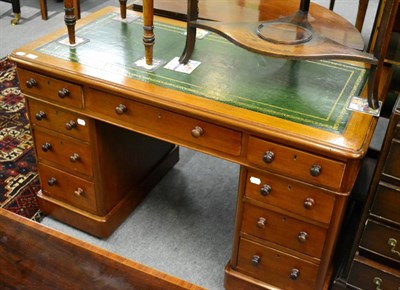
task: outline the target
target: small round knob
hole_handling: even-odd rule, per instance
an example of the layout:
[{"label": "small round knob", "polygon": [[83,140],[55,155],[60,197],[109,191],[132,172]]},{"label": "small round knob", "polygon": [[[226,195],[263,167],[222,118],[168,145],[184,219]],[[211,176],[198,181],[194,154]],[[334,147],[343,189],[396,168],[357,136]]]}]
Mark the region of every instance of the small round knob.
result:
[{"label": "small round knob", "polygon": [[58,95],[60,98],[64,98],[70,95],[70,93],[68,89],[64,88],[63,88],[58,91]]},{"label": "small round knob", "polygon": [[82,188],[78,188],[74,191],[74,195],[77,197],[80,197],[84,195],[84,190]]},{"label": "small round knob", "polygon": [[292,280],[297,280],[299,278],[300,272],[298,269],[294,268],[291,270],[290,277]]},{"label": "small round knob", "polygon": [[252,259],[251,260],[252,265],[257,266],[261,261],[261,257],[257,255],[253,255]]},{"label": "small round knob", "polygon": [[204,134],[204,130],[199,126],[194,126],[196,127],[192,129],[191,134],[194,138],[198,138],[202,136]]},{"label": "small round knob", "polygon": [[263,161],[266,163],[270,163],[274,160],[275,156],[274,152],[270,151],[266,151],[263,157]]},{"label": "small round knob", "polygon": [[46,117],[46,113],[42,111],[39,111],[39,112],[35,114],[35,118],[39,121],[40,121]]},{"label": "small round knob", "polygon": [[120,104],[115,108],[115,112],[119,115],[121,115],[127,112],[127,107],[125,106],[126,105]]},{"label": "small round knob", "polygon": [[322,171],[322,167],[320,165],[316,164],[314,164],[310,169],[310,174],[315,177],[319,176],[320,175]]},{"label": "small round knob", "polygon": [[54,186],[57,182],[56,178],[52,177],[50,178],[49,178],[47,183],[48,183],[49,186]]},{"label": "small round knob", "polygon": [[65,124],[65,126],[67,130],[71,130],[71,129],[76,127],[77,125],[75,121],[71,120]]},{"label": "small round knob", "polygon": [[302,231],[303,232],[299,232],[298,236],[298,240],[302,243],[306,242],[308,235],[306,232]]},{"label": "small round knob", "polygon": [[260,191],[261,195],[266,196],[270,194],[272,190],[271,186],[267,185],[269,184],[265,184],[261,187]]},{"label": "small round knob", "polygon": [[76,153],[72,154],[70,157],[70,161],[74,163],[80,160],[80,156]]},{"label": "small round knob", "polygon": [[304,201],[304,207],[307,209],[312,209],[315,205],[315,200],[312,198],[306,198]]},{"label": "small round knob", "polygon": [[29,88],[37,87],[38,84],[36,80],[32,78],[30,78],[30,79],[26,81],[26,86]]},{"label": "small round knob", "polygon": [[261,229],[264,229],[266,225],[266,219],[262,217],[259,217],[257,221],[257,227]]},{"label": "small round knob", "polygon": [[49,150],[51,150],[52,146],[50,143],[47,142],[45,143],[41,146],[42,150],[42,151],[47,152]]}]

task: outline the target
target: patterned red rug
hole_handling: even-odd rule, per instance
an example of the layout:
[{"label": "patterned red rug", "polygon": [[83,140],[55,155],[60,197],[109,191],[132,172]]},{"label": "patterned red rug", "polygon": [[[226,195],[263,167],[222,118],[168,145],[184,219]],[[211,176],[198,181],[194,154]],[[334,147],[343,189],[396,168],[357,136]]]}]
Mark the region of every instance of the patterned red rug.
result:
[{"label": "patterned red rug", "polygon": [[7,59],[2,59],[0,62],[0,207],[4,208],[15,213],[35,220],[40,221],[41,215],[35,193],[40,187],[33,147],[33,142],[31,134],[24,100],[20,92],[15,64]]}]

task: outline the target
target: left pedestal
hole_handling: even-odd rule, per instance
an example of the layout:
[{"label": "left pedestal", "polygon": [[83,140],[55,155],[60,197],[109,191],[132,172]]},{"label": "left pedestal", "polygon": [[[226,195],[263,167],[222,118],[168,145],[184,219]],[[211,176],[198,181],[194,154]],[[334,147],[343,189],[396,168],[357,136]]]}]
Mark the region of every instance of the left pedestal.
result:
[{"label": "left pedestal", "polygon": [[42,189],[38,194],[41,209],[44,213],[81,230],[102,238],[109,236],[161,178],[179,160],[179,150],[175,145],[95,120],[79,113],[79,109],[83,109],[83,90],[80,85],[27,70],[18,68],[21,90],[26,96],[28,109],[35,146]]}]

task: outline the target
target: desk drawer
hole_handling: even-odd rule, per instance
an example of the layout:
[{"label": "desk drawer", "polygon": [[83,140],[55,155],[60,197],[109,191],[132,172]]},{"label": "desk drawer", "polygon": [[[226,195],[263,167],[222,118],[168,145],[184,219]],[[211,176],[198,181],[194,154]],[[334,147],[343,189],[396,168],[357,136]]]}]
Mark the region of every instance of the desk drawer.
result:
[{"label": "desk drawer", "polygon": [[335,197],[333,193],[329,193],[319,188],[287,178],[282,177],[277,175],[265,172],[261,173],[253,170],[249,170],[247,176],[245,195],[251,198],[295,213],[303,216],[326,224],[330,223],[331,218],[335,202]]},{"label": "desk drawer", "polygon": [[249,140],[247,157],[250,162],[262,168],[275,172],[281,173],[287,176],[292,177],[315,184],[322,185],[329,188],[338,189],[341,187],[343,175],[345,168],[345,164],[340,162],[329,159],[281,145],[270,142],[254,137],[250,137]]},{"label": "desk drawer", "polygon": [[240,240],[237,270],[279,288],[286,289],[300,290],[305,289],[309,290],[311,285],[315,285],[318,271],[318,265],[305,261],[301,259],[248,240],[241,238]]},{"label": "desk drawer", "polygon": [[32,124],[54,130],[67,135],[73,137],[80,139],[84,141],[89,141],[89,118],[67,111],[58,108],[32,99],[28,99],[29,114],[30,120]]},{"label": "desk drawer", "polygon": [[325,241],[326,229],[292,218],[282,214],[271,211],[246,203],[245,202],[243,211],[242,232],[252,235],[265,240],[297,251],[317,258],[321,257]]},{"label": "desk drawer", "polygon": [[371,207],[371,214],[385,218],[391,220],[400,224],[400,211],[399,207],[400,203],[400,187],[396,187],[393,185],[384,182],[380,182],[377,188],[376,194],[373,203]]},{"label": "desk drawer", "polygon": [[61,104],[73,107],[79,108],[83,108],[83,95],[81,86],[71,83],[53,78],[43,75],[35,73],[22,69],[18,69],[18,75],[20,83],[20,87],[23,93],[29,95],[35,96],[41,98],[51,100]]},{"label": "desk drawer", "polygon": [[393,139],[389,150],[388,156],[387,156],[383,170],[383,174],[389,176],[398,180],[400,180],[400,140]]},{"label": "desk drawer", "polygon": [[348,284],[349,284],[357,289],[367,290],[386,289],[391,289],[395,290],[400,289],[400,272],[360,256],[356,255],[352,265],[349,273]]},{"label": "desk drawer", "polygon": [[241,149],[241,133],[237,131],[185,116],[169,111],[109,94],[99,91],[89,90],[86,100],[87,109],[101,115],[104,119],[112,121],[123,122],[126,126],[135,128],[139,127],[145,132],[151,133],[156,132],[158,136],[164,136],[169,141],[183,145],[189,144],[198,145],[236,156],[240,155]]},{"label": "desk drawer", "polygon": [[76,207],[96,214],[96,203],[95,192],[93,183],[49,166],[39,163],[39,171],[43,193],[48,196],[64,202],[68,204]]},{"label": "desk drawer", "polygon": [[399,230],[371,220],[367,220],[362,237],[360,243],[360,247],[364,249],[382,256],[392,260],[400,262],[400,232]]},{"label": "desk drawer", "polygon": [[55,163],[72,171],[76,171],[89,177],[93,175],[92,168],[92,162],[90,145],[73,138],[68,137],[45,129],[40,129],[36,127],[33,131],[34,140],[37,154],[39,161],[46,160]]}]

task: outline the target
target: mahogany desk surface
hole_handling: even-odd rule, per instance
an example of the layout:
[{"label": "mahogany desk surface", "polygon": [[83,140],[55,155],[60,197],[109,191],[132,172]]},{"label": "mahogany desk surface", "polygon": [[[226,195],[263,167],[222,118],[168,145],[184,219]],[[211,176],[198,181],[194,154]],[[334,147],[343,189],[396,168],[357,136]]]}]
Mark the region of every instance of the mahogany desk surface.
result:
[{"label": "mahogany desk surface", "polygon": [[[374,118],[364,114],[351,112],[345,109],[350,98],[361,93],[367,73],[363,66],[352,65],[331,61],[290,61],[263,57],[246,51],[231,44],[218,36],[211,34],[197,43],[193,59],[202,62],[190,75],[161,68],[153,72],[147,72],[134,67],[133,63],[143,55],[141,17],[130,24],[112,20],[119,15],[117,9],[108,8],[100,11],[78,22],[77,36],[91,41],[73,48],[61,44],[57,41],[66,37],[63,29],[45,38],[32,43],[14,52],[11,56],[21,66],[35,66],[44,71],[68,76],[89,83],[93,86],[121,93],[126,97],[156,104],[169,109],[212,120],[218,123],[265,135],[274,140],[289,144],[295,141],[302,147],[314,150],[359,158],[364,154],[375,123]],[[154,56],[169,61],[180,54],[184,46],[183,23],[168,19],[156,18],[155,26],[156,42]]]}]

